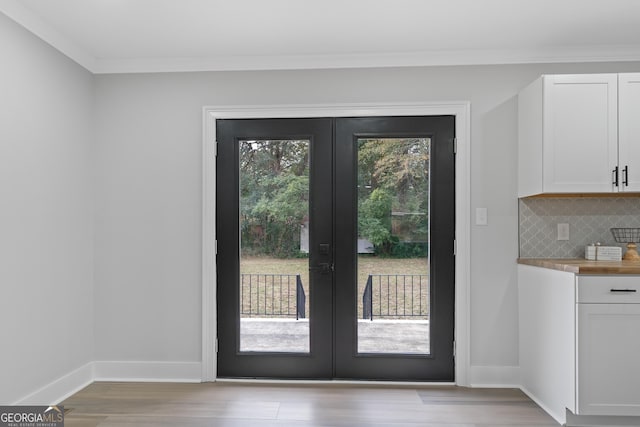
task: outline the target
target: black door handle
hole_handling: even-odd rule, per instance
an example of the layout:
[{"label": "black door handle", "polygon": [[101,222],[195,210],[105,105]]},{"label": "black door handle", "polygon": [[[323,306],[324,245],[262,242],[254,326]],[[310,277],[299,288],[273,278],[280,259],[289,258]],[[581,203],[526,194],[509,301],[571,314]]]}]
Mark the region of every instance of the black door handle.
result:
[{"label": "black door handle", "polygon": [[319,263],[318,266],[314,267],[309,267],[309,271],[312,272],[319,272],[322,274],[329,274],[333,272],[334,271],[334,267],[332,263]]}]

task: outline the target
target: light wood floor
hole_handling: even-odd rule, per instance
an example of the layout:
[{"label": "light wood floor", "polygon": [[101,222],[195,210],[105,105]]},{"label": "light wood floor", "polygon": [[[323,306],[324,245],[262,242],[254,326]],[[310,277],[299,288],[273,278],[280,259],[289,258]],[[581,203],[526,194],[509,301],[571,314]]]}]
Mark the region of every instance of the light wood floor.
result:
[{"label": "light wood floor", "polygon": [[213,426],[235,427],[266,426],[306,427],[317,426],[346,427],[370,426],[411,427],[502,427],[506,426],[529,427],[557,426],[554,420],[517,389],[472,389],[447,386],[415,386],[324,384],[313,385],[226,383],[182,384],[150,383],[112,383],[102,382],[93,384],[62,402],[66,410],[65,426],[185,426],[190,427]]}]

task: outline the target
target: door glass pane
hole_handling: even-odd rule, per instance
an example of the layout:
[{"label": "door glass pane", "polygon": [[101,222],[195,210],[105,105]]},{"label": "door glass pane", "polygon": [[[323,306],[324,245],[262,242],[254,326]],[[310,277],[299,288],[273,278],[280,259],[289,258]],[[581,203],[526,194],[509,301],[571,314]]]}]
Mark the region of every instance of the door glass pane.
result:
[{"label": "door glass pane", "polygon": [[358,138],[358,266],[357,270],[358,302],[358,353],[370,353],[430,354],[429,337],[429,190],[430,138]]},{"label": "door glass pane", "polygon": [[309,279],[308,275],[309,225],[309,140],[244,140],[239,142],[240,180],[240,274],[239,293],[240,315],[240,351],[277,352],[309,352]]}]

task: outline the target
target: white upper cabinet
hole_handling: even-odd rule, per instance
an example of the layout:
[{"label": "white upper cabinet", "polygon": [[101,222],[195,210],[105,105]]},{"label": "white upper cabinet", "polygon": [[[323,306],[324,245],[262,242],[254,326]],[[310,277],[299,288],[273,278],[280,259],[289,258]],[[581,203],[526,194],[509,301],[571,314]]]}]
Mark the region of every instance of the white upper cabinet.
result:
[{"label": "white upper cabinet", "polygon": [[617,175],[619,182],[622,177],[618,162],[618,74],[587,74],[583,75],[544,75],[523,90],[519,95],[519,197],[545,193],[594,193],[618,191],[615,185]]},{"label": "white upper cabinet", "polygon": [[596,75],[545,76],[543,96],[543,187],[545,192],[555,193],[612,192],[618,155],[617,142],[617,74],[599,74]]},{"label": "white upper cabinet", "polygon": [[619,152],[620,186],[620,191],[640,192],[640,73],[619,74]]}]

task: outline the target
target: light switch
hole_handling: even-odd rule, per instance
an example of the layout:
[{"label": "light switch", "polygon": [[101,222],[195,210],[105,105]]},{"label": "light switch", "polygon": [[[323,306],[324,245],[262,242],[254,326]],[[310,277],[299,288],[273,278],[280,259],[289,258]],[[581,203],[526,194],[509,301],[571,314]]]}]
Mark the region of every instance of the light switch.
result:
[{"label": "light switch", "polygon": [[487,225],[488,223],[488,212],[487,208],[476,208],[475,217],[475,224],[478,225]]}]

